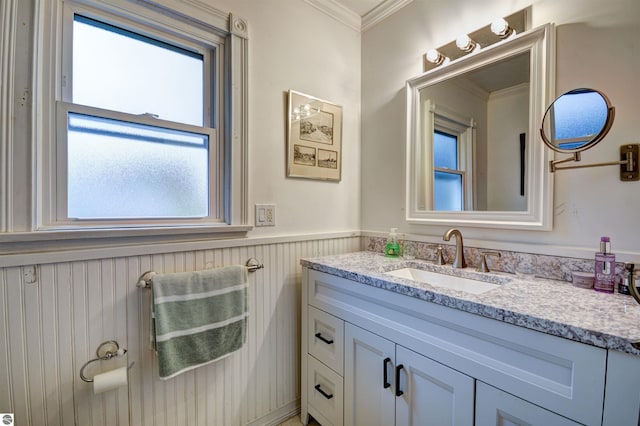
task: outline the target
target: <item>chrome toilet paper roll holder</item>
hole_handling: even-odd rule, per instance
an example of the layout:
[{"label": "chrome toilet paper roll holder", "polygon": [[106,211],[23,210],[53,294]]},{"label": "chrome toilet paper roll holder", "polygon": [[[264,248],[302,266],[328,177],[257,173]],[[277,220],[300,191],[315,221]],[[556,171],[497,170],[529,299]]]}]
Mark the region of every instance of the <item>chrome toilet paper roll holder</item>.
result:
[{"label": "chrome toilet paper roll holder", "polygon": [[[93,378],[87,378],[84,373],[84,370],[92,363],[98,361],[103,361],[112,359],[112,358],[125,355],[127,351],[125,348],[121,348],[118,342],[114,340],[108,340],[100,344],[96,350],[96,358],[92,359],[88,361],[81,367],[80,372],[80,378],[85,382],[91,383],[94,381]],[[132,367],[134,363],[132,362],[128,367],[129,370]]]}]

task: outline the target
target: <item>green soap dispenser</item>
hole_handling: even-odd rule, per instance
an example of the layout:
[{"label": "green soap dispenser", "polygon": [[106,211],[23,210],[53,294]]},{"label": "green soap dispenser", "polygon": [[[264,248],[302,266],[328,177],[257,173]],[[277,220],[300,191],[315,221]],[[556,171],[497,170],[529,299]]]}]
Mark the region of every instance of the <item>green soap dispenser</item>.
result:
[{"label": "green soap dispenser", "polygon": [[386,257],[394,258],[398,258],[400,255],[400,245],[397,239],[397,228],[391,228],[387,241],[385,249],[385,253]]}]

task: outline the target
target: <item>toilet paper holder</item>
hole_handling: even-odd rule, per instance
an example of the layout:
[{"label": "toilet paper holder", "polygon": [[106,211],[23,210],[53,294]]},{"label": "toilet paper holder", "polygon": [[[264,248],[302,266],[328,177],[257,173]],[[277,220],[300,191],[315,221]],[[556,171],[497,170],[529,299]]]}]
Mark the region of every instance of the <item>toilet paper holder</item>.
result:
[{"label": "toilet paper holder", "polygon": [[[80,372],[80,378],[84,381],[90,383],[94,382],[93,378],[87,378],[84,373],[84,371],[88,366],[90,364],[97,361],[109,360],[117,356],[122,356],[127,353],[127,349],[121,348],[117,341],[113,340],[108,340],[100,344],[96,350],[96,358],[92,359],[88,361],[81,367]],[[128,367],[129,370],[132,367],[134,363],[132,362]]]}]

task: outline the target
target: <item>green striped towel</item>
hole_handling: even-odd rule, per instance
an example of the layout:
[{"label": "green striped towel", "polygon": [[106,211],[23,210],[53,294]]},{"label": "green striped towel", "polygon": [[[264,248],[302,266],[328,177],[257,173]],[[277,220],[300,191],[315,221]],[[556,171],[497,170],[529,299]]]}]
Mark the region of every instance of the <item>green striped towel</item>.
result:
[{"label": "green striped towel", "polygon": [[155,274],[152,279],[153,306],[152,311],[152,344],[157,352],[159,365],[159,374],[162,379],[169,379],[181,373],[218,360],[241,348],[246,340],[247,306],[247,268],[243,266],[229,266],[205,271],[169,274]]}]

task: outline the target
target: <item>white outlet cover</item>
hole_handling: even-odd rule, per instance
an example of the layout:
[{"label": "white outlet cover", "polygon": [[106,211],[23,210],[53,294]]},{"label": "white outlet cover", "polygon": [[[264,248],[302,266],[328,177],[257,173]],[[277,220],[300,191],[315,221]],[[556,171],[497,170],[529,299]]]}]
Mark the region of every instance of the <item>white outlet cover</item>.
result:
[{"label": "white outlet cover", "polygon": [[275,226],[275,204],[255,204],[255,227],[271,226]]}]

